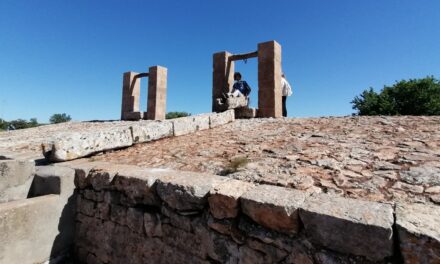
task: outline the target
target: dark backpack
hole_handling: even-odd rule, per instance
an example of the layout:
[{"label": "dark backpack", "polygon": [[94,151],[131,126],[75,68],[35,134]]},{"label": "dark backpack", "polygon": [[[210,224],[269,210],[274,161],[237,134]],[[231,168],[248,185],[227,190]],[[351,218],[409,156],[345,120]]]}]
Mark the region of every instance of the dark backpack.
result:
[{"label": "dark backpack", "polygon": [[250,92],[251,94],[251,89],[249,85],[247,84],[248,83],[244,81],[243,84],[243,93],[245,96],[249,96]]}]

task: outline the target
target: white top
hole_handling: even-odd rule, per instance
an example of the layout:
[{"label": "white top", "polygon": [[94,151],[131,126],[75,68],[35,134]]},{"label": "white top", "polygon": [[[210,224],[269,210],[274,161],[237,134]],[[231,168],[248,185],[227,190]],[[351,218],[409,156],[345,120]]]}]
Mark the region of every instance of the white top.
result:
[{"label": "white top", "polygon": [[287,80],[283,77],[282,78],[282,96],[291,96],[292,94],[292,89],[290,85]]}]

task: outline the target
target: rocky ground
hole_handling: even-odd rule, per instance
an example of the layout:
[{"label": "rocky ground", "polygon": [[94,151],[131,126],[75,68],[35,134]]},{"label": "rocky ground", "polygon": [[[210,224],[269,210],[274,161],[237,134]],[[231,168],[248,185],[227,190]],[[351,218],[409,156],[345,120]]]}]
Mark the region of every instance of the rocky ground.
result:
[{"label": "rocky ground", "polygon": [[324,192],[333,193],[348,197],[387,202],[403,201],[440,204],[440,117],[404,117],[362,117],[267,119],[240,120],[222,127],[173,138],[168,138],[146,144],[142,144],[126,149],[100,154],[89,159],[95,161],[107,161],[149,167],[171,168],[181,170],[212,173],[254,182],[286,186],[311,192]]},{"label": "rocky ground", "polygon": [[[194,134],[164,139],[120,150],[99,154],[87,159],[94,161],[105,161],[149,167],[171,168],[181,170],[212,173],[249,181],[284,186],[314,192],[326,192],[356,198],[387,202],[404,201],[440,204],[440,117],[404,117],[341,117],[237,120],[233,123],[213,129],[198,132]],[[52,136],[73,131],[84,131],[117,126],[125,122],[92,122],[77,123],[73,122],[62,124],[9,132],[0,132],[0,156],[12,153],[21,153],[27,157],[41,157],[41,144]]]}]

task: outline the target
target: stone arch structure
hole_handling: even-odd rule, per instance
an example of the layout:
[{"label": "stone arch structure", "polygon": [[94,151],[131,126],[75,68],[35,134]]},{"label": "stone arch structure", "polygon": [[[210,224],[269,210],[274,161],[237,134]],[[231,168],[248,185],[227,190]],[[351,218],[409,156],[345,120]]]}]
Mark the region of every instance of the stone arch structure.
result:
[{"label": "stone arch structure", "polygon": [[[154,66],[149,68],[149,72],[145,73],[127,72],[123,74],[123,88],[122,97],[121,120],[138,120],[142,119],[155,120],[164,120],[166,112],[166,101],[167,79],[167,68],[160,66]],[[146,112],[140,111],[140,84],[141,78],[144,78],[148,76],[148,91],[147,110]]]},{"label": "stone arch structure", "polygon": [[258,106],[257,115],[260,117],[273,117],[275,118],[282,117],[282,110],[281,77],[282,72],[281,63],[281,45],[275,41],[269,41],[267,42],[259,43],[257,51],[244,54],[232,54],[226,51],[215,53],[213,56],[213,86],[212,111],[217,112],[223,111],[216,106],[216,99],[221,97],[223,93],[227,93],[232,91],[234,67],[235,69],[234,61],[252,58],[258,58]]}]

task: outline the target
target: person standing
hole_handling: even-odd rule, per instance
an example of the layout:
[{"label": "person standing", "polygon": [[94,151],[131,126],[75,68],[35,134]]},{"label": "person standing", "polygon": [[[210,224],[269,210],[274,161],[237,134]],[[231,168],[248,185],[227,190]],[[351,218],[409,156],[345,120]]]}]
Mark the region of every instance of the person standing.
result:
[{"label": "person standing", "polygon": [[286,105],[287,97],[292,95],[292,89],[288,81],[286,80],[285,75],[286,74],[282,73],[282,113],[283,117],[287,117],[287,107]]}]

